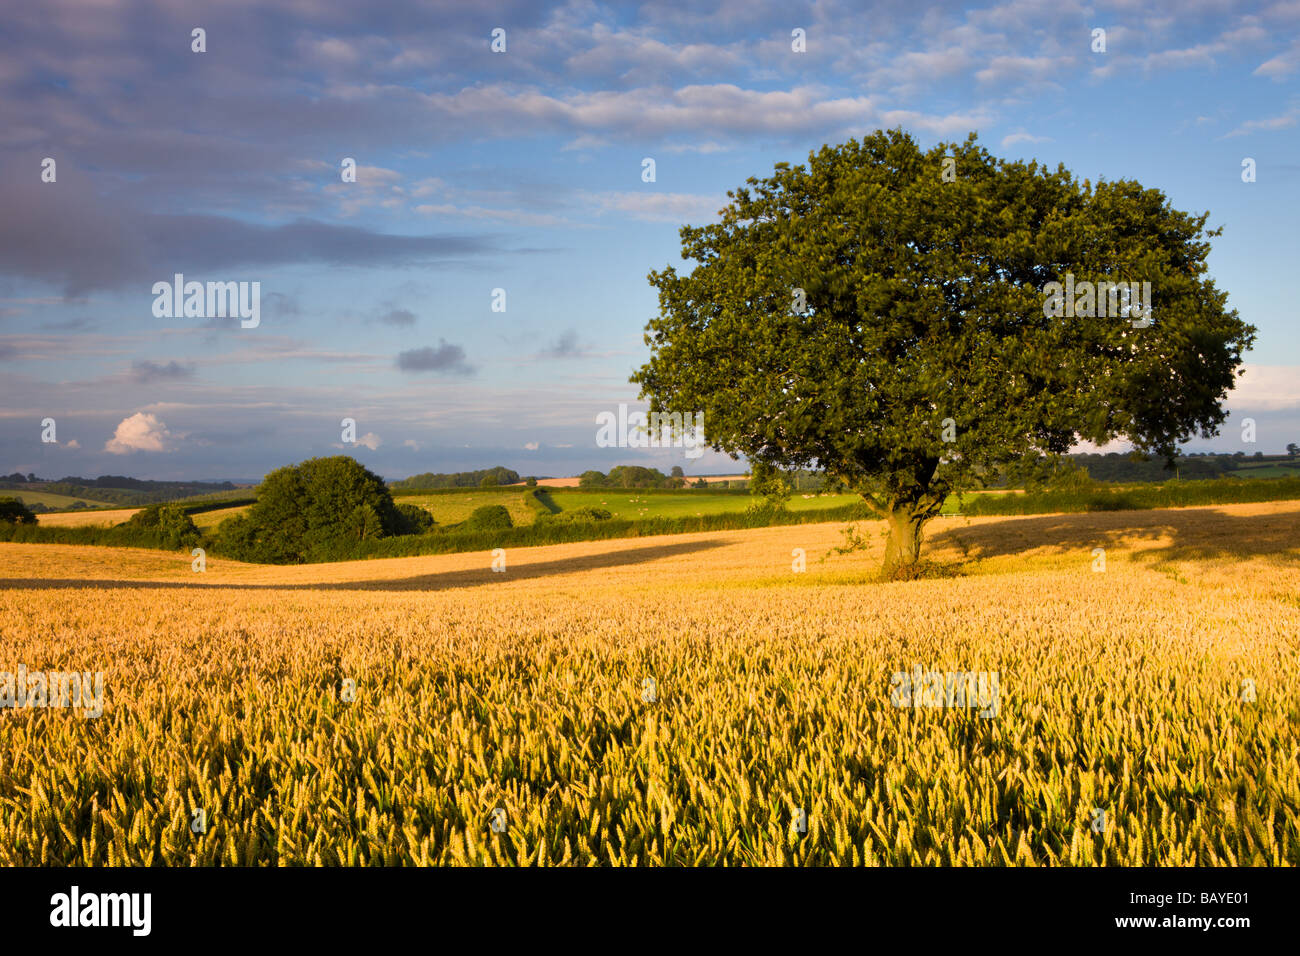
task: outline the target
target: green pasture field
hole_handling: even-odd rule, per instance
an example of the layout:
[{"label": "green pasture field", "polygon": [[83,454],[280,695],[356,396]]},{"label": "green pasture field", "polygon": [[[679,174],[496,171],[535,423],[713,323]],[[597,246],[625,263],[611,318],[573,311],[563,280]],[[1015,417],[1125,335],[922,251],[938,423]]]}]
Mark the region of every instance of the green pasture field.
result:
[{"label": "green pasture field", "polygon": [[506,488],[502,489],[469,489],[462,493],[447,493],[426,495],[414,494],[404,494],[394,498],[395,504],[412,504],[427,510],[441,527],[465,521],[475,509],[487,505],[499,504],[506,507],[515,526],[530,525],[538,513],[537,507],[530,503],[532,489]]},{"label": "green pasture field", "polygon": [[[637,520],[664,517],[690,517],[742,511],[757,500],[754,496],[711,494],[706,491],[684,491],[674,494],[641,494],[631,489],[601,489],[572,491],[565,489],[545,496],[564,512],[588,507],[608,510],[614,518]],[[796,492],[787,504],[790,510],[802,511],[836,507],[861,502],[861,497],[854,495],[811,495],[806,499]]]},{"label": "green pasture field", "polygon": [[21,490],[11,490],[0,489],[0,497],[12,497],[22,500],[26,505],[40,504],[50,508],[56,508],[60,509],[69,508],[78,501],[84,502],[89,508],[100,508],[117,509],[123,506],[91,499],[50,493]]}]

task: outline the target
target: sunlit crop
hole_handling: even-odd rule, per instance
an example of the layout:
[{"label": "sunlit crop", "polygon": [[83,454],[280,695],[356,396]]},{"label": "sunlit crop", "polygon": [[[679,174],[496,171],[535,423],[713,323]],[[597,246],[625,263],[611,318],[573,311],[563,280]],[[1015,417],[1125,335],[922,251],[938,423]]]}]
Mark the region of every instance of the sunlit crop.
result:
[{"label": "sunlit crop", "polygon": [[[104,671],[107,707],[99,719],[60,709],[0,709],[0,864],[515,864],[1300,865],[1300,504],[1278,503],[1153,512],[936,521],[926,555],[960,574],[891,585],[868,580],[881,552],[877,526],[864,527],[873,550],[819,560],[842,541],[840,525],[807,525],[511,550],[502,574],[484,553],[289,567],[255,567],[214,558],[197,574],[188,554],[74,546],[0,544],[0,673],[29,668]],[[995,718],[962,708],[897,708],[890,701],[891,674],[912,669],[997,672],[1002,698]],[[807,571],[792,571],[793,549],[806,549]],[[1106,571],[1094,571],[1093,548],[1106,550]]]}]

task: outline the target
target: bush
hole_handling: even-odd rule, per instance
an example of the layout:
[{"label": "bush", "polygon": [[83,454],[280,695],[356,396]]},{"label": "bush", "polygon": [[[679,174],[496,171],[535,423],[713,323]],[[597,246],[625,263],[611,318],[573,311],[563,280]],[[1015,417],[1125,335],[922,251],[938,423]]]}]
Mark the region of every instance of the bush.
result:
[{"label": "bush", "polygon": [[396,506],[397,510],[403,521],[401,528],[397,533],[404,535],[425,533],[431,530],[436,523],[432,515],[425,509],[415,505],[403,503]]},{"label": "bush", "polygon": [[156,504],[145,507],[121,525],[123,539],[170,550],[194,547],[203,536],[190,517],[178,504]]},{"label": "bush", "polygon": [[752,479],[749,486],[751,493],[764,499],[759,504],[781,509],[790,498],[794,490],[794,485],[790,475],[773,466],[760,461],[756,461],[750,464]]},{"label": "bush", "polygon": [[584,507],[552,514],[539,515],[537,523],[570,523],[604,521],[612,519],[612,513],[604,509],[593,507]]},{"label": "bush", "polygon": [[746,514],[756,519],[773,518],[788,511],[785,499],[775,499],[765,497],[756,499],[748,503],[745,510]]},{"label": "bush", "polygon": [[466,530],[479,531],[492,531],[510,529],[513,525],[509,512],[505,506],[498,504],[477,507],[463,525]]},{"label": "bush", "polygon": [[37,517],[20,499],[13,497],[2,497],[0,501],[0,522],[15,524],[24,524],[33,525],[37,524]]}]

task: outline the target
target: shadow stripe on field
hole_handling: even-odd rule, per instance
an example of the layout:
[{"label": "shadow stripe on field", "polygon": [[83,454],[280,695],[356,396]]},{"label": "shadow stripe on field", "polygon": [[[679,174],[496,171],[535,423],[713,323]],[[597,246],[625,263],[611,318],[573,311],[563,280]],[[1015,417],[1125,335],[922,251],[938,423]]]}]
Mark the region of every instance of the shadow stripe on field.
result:
[{"label": "shadow stripe on field", "polygon": [[[566,574],[602,568],[634,565],[726,546],[727,542],[708,540],[612,551],[566,559],[520,564],[508,567],[504,573],[493,572],[489,567],[437,572],[392,580],[368,580],[308,583],[220,583],[142,580],[55,578],[0,578],[0,590],[87,589],[140,589],[313,590],[433,591],[472,587]],[[312,565],[289,565],[283,567],[308,567]]]}]

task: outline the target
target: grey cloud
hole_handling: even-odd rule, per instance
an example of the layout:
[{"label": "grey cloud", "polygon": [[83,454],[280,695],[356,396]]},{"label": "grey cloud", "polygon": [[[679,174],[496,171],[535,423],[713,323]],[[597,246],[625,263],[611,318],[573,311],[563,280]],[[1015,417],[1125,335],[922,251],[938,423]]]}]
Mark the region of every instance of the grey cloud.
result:
[{"label": "grey cloud", "polygon": [[542,350],[539,357],[552,358],[567,358],[580,356],[584,352],[579,345],[576,331],[570,329],[562,333],[556,341]]},{"label": "grey cloud", "polygon": [[42,323],[41,327],[45,330],[63,332],[88,331],[96,327],[94,321],[88,318],[82,317],[65,320]]},{"label": "grey cloud", "polygon": [[195,368],[192,364],[184,365],[174,360],[166,363],[157,363],[146,360],[139,360],[132,363],[132,376],[136,382],[144,384],[166,381],[182,380],[193,378],[195,374]]},{"label": "grey cloud", "polygon": [[410,326],[414,325],[416,321],[416,317],[414,313],[405,309],[391,309],[379,317],[378,320],[382,324],[394,326]]},{"label": "grey cloud", "polygon": [[444,371],[465,375],[472,374],[474,369],[465,362],[465,351],[460,347],[441,340],[438,348],[426,347],[404,351],[398,354],[396,365],[403,372]]},{"label": "grey cloud", "polygon": [[168,280],[175,272],[190,273],[196,278],[259,280],[258,272],[283,264],[320,263],[369,267],[448,263],[500,251],[491,238],[453,235],[404,236],[384,234],[356,226],[336,225],[305,219],[271,227],[213,215],[145,213],[97,195],[88,178],[60,165],[58,183],[41,183],[33,170],[39,170],[38,159],[23,165],[12,164],[0,173],[0,206],[6,213],[0,220],[0,273],[38,279],[61,285],[67,297],[139,282],[145,295],[153,281]]}]

